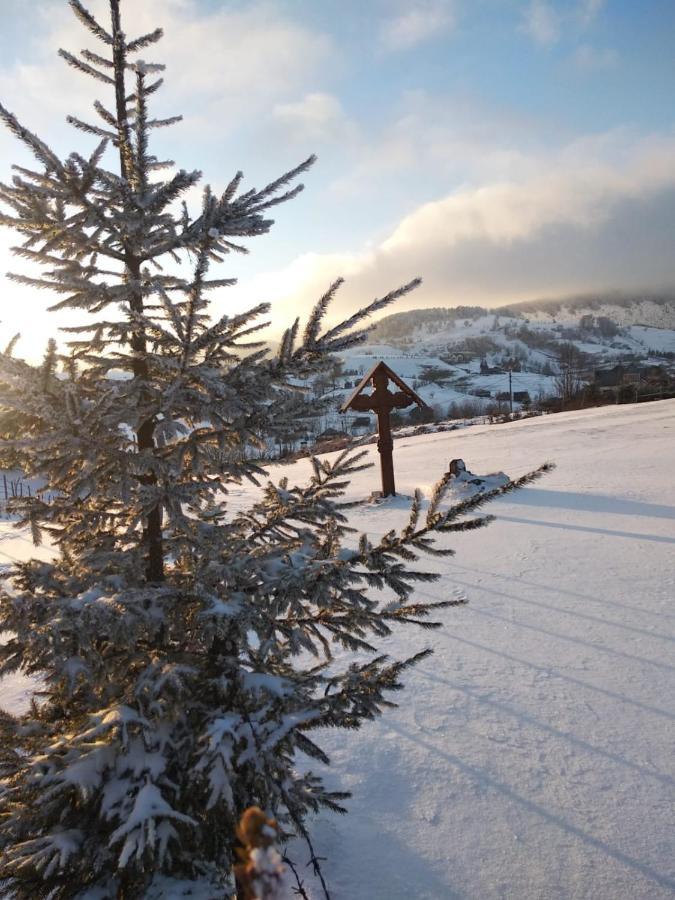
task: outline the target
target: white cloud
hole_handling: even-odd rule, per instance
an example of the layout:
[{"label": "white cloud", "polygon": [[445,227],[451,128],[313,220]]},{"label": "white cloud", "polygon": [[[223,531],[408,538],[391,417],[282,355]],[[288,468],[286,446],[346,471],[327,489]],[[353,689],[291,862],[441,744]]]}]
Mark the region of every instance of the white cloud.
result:
[{"label": "white cloud", "polygon": [[597,48],[587,44],[582,44],[576,50],[573,56],[574,65],[579,69],[583,71],[599,71],[611,69],[617,65],[619,57],[615,50],[608,48]]},{"label": "white cloud", "polygon": [[605,0],[580,0],[578,15],[583,27],[588,27],[598,16],[605,4]]},{"label": "white cloud", "polygon": [[289,136],[301,142],[320,142],[333,141],[342,143],[353,138],[356,134],[355,126],[348,118],[338,98],[331,94],[322,92],[307,93],[300,101],[276,104],[273,109],[274,118],[284,126]]},{"label": "white cloud", "polygon": [[381,193],[385,181],[389,188],[413,188],[418,197],[429,182],[439,185],[455,184],[459,181],[493,179],[518,170],[522,160],[539,147],[541,126],[536,119],[506,107],[486,102],[474,94],[456,95],[434,95],[422,90],[404,92],[393,112],[391,120],[378,130],[361,129],[357,146],[351,148],[354,162],[331,186],[338,195],[361,194],[368,190]]},{"label": "white cloud", "polygon": [[455,17],[453,5],[449,0],[418,0],[418,2],[405,4],[401,12],[384,23],[381,30],[381,42],[386,49],[392,51],[407,50],[451,30],[455,24]]},{"label": "white cloud", "polygon": [[[316,74],[337,65],[338,54],[330,38],[283,16],[273,4],[258,1],[241,7],[221,6],[208,13],[196,0],[145,0],[124,6],[124,26],[128,35],[137,35],[163,26],[166,35],[159,45],[143,52],[148,60],[155,58],[167,65],[167,88],[157,96],[159,105],[173,112],[183,112],[191,122],[227,133],[245,110],[249,115],[301,90]],[[38,126],[76,108],[84,112],[94,97],[94,83],[76,75],[56,56],[56,47],[75,51],[84,46],[101,51],[64,3],[54,10],[52,3],[45,0],[34,9],[38,37],[31,62],[0,70],[0,94],[21,113],[29,112]],[[103,0],[90,0],[89,7],[103,24],[108,21],[108,3]]]},{"label": "white cloud", "polygon": [[[529,0],[523,11],[521,30],[525,33],[538,45],[543,47],[555,45],[566,32],[578,37],[580,31],[585,31],[591,27],[604,7],[606,0],[579,0],[575,3],[570,0],[557,6],[552,0]],[[613,51],[598,51],[599,57],[609,59]],[[604,66],[597,66],[597,57],[595,68]]]},{"label": "white cloud", "polygon": [[561,25],[559,16],[553,6],[544,0],[530,0],[527,8],[524,12],[524,19],[522,29],[536,43],[541,46],[549,46],[557,42],[560,36]]},{"label": "white cloud", "polygon": [[461,188],[433,202],[422,205],[403,218],[388,237],[375,246],[348,255],[304,254],[287,267],[254,280],[247,289],[275,300],[275,321],[281,324],[296,308],[306,308],[338,274],[349,279],[335,308],[338,313],[355,307],[419,274],[426,280],[422,289],[406,301],[407,308],[474,302],[492,306],[534,297],[589,289],[658,287],[675,282],[675,262],[667,250],[668,224],[675,213],[675,135],[638,140],[620,131],[576,141],[554,154],[531,158],[516,177]]}]

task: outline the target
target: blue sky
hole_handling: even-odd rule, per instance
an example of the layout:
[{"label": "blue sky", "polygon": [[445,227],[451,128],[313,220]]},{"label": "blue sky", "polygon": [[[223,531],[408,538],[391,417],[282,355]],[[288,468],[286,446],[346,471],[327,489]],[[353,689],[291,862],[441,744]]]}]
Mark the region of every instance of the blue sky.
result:
[{"label": "blue sky", "polygon": [[[675,107],[673,103],[675,6],[672,0],[370,0],[290,0],[235,2],[224,0],[122,0],[129,32],[161,24],[167,32],[154,57],[168,64],[166,86],[156,113],[183,111],[185,122],[161,136],[161,149],[184,167],[198,167],[217,188],[239,168],[258,186],[314,151],[320,156],[301,198],[278,212],[272,235],[250,243],[251,256],[229,260],[227,268],[241,283],[217,299],[218,308],[241,307],[265,298],[275,302],[275,328],[303,309],[340,273],[349,277],[336,311],[346,311],[419,273],[425,285],[406,302],[407,307],[478,303],[495,306],[517,300],[589,290],[659,288],[675,284]],[[79,48],[89,42],[63,0],[3,0],[3,28],[0,34],[0,100],[62,152],[82,147],[84,138],[62,124],[67,112],[85,113],[97,87],[66,68],[56,57],[57,47]],[[20,328],[36,346],[62,321],[43,315],[47,300],[3,281],[0,336]],[[0,178],[22,154],[7,135],[0,136]],[[0,270],[18,267],[9,259],[10,234],[0,236]],[[104,17],[106,2],[91,0],[89,8]]]}]

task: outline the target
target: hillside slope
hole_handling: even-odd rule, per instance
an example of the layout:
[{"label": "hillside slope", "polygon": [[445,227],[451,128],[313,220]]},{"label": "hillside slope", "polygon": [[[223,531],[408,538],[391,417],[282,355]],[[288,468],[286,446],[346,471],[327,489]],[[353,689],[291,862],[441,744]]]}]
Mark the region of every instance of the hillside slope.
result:
[{"label": "hillside slope", "polygon": [[431,334],[451,330],[466,320],[476,320],[482,317],[516,317],[524,320],[549,322],[553,320],[566,323],[577,322],[584,315],[603,316],[608,317],[618,326],[644,325],[665,329],[675,329],[675,291],[658,293],[626,294],[617,291],[567,297],[533,300],[490,309],[478,306],[454,306],[418,309],[389,314],[378,321],[374,330],[375,340],[388,341],[409,335],[417,331],[427,330]]},{"label": "hillside slope", "polygon": [[[508,408],[546,407],[547,399],[560,397],[562,391],[584,393],[584,399],[574,405],[595,405],[605,389],[616,399],[624,383],[646,400],[675,393],[675,295],[624,297],[618,294],[534,302],[490,310],[466,306],[414,310],[392,314],[376,323],[367,343],[342,354],[343,374],[334,380],[325,396],[338,407],[359,378],[381,359],[411,383],[438,420],[484,414],[498,414]],[[341,420],[333,414],[329,424],[339,429]],[[561,372],[572,372],[569,378],[559,378]]]},{"label": "hillside slope", "polygon": [[624,294],[620,292],[613,292],[554,299],[532,301],[509,305],[510,310],[529,316],[553,316],[573,319],[585,314],[593,314],[597,316],[608,316],[619,325],[644,324],[661,328],[671,329],[675,328],[675,292],[671,290],[659,293],[647,292],[640,294]]}]

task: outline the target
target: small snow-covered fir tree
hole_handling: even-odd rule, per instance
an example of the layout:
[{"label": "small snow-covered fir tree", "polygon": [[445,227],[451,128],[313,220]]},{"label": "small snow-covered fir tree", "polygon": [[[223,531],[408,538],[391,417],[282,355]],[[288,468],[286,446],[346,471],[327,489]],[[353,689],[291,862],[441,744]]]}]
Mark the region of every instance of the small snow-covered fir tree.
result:
[{"label": "small snow-covered fir tree", "polygon": [[[161,38],[161,30],[131,39],[122,30],[119,0],[110,0],[110,22],[102,24],[77,0],[69,0],[75,14],[100,43],[99,52],[60,53],[71,66],[104,85],[109,103],[95,102],[96,123],[70,118],[74,126],[97,140],[91,153],[60,158],[1,105],[0,117],[37,158],[35,169],[17,167],[11,184],[1,186],[2,221],[24,236],[18,254],[43,267],[44,277],[16,279],[62,295],[55,307],[81,310],[87,321],[75,328],[67,355],[51,341],[42,364],[33,367],[8,348],[0,357],[0,464],[9,458],[48,487],[50,500],[24,497],[17,508],[38,543],[45,532],[56,552],[53,562],[29,561],[12,567],[0,591],[0,628],[11,636],[0,648],[0,676],[19,669],[41,679],[41,689],[28,715],[0,717],[0,877],[5,897],[94,900],[180,896],[222,898],[232,894],[237,821],[252,803],[310,844],[306,815],[323,807],[339,811],[345,794],[326,791],[319,775],[295,768],[296,753],[329,762],[312,735],[325,726],[352,729],[380,714],[411,660],[390,661],[376,652],[375,641],[398,622],[428,626],[430,611],[453,603],[417,604],[411,597],[414,582],[435,577],[410,567],[420,552],[434,552],[435,535],[479,526],[488,520],[461,518],[485,500],[485,496],[442,512],[443,480],[421,520],[421,497],[416,495],[408,526],[374,544],[364,537],[351,549],[343,547],[348,525],[340,500],[349,476],[364,462],[359,455],[314,463],[313,477],[304,487],[266,483],[254,505],[243,512],[228,512],[227,485],[264,476],[247,451],[261,436],[284,434],[298,411],[291,384],[315,369],[327,355],[364,340],[364,319],[417,286],[413,280],[323,333],[322,319],[339,281],[318,301],[299,340],[297,322],[288,330],[275,359],[255,339],[264,304],[245,314],[210,318],[207,294],[232,282],[209,274],[212,266],[242,248],[237,242],[269,231],[268,210],[298,194],[293,182],[314,162],[312,158],[261,189],[242,190],[239,172],[219,197],[206,188],[198,215],[179,202],[201,176],[155,159],[149,146],[152,130],[172,123],[151,118],[148,102],[161,84],[160,66],[137,58]],[[333,658],[334,647],[371,654],[365,663]],[[385,586],[398,600],[383,604],[372,591]]]}]

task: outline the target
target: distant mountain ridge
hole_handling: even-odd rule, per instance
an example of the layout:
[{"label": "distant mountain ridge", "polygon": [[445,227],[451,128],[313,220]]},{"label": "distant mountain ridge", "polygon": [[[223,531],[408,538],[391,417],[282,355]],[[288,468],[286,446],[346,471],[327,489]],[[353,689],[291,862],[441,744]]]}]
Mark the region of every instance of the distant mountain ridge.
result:
[{"label": "distant mountain ridge", "polygon": [[644,325],[658,328],[675,329],[675,289],[667,291],[630,294],[616,291],[528,301],[492,308],[463,305],[452,307],[435,307],[390,314],[376,323],[371,334],[370,342],[384,342],[410,336],[419,330],[450,330],[456,321],[473,320],[489,315],[507,318],[540,321],[576,322],[584,315],[607,317],[619,326]]},{"label": "distant mountain ridge", "polygon": [[597,316],[603,315],[612,319],[617,325],[626,326],[639,324],[671,329],[675,327],[675,289],[667,291],[654,292],[627,293],[618,291],[578,295],[561,298],[553,298],[510,304],[501,310],[504,315],[507,309],[525,316],[541,314],[550,317],[566,317],[579,318],[583,315],[591,314]]}]

